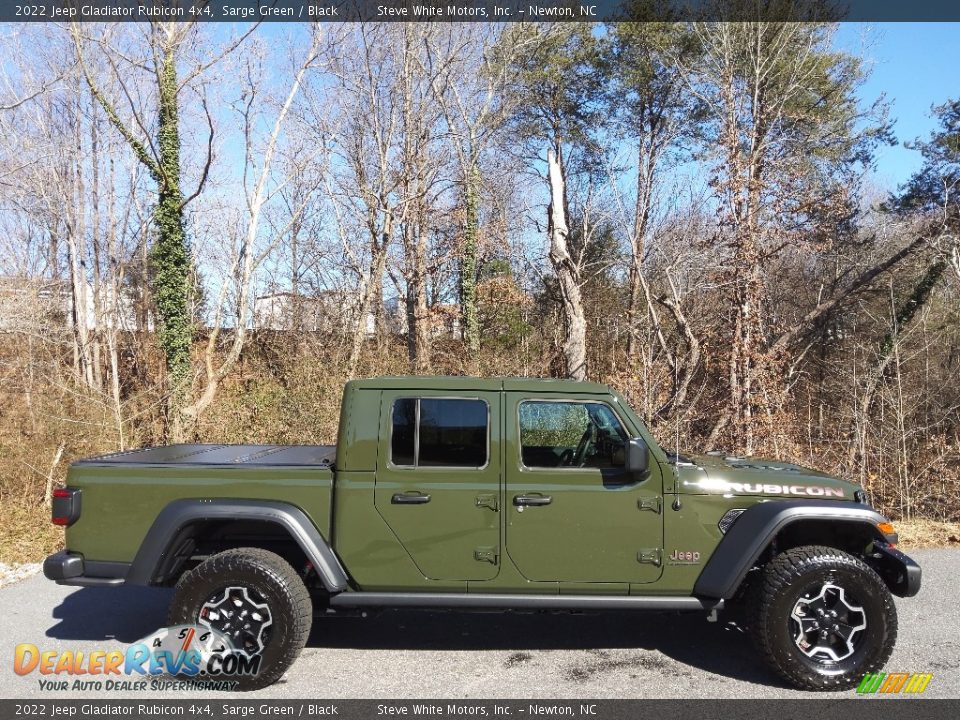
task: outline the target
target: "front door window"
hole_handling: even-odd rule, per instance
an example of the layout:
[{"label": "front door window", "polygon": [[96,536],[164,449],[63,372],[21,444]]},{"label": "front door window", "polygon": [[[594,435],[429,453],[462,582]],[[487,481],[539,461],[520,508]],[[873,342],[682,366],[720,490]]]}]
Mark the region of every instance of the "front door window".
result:
[{"label": "front door window", "polygon": [[628,435],[619,419],[610,407],[604,403],[527,401],[520,404],[519,411],[521,458],[526,468],[593,468],[603,470],[622,470],[624,465],[624,448]]}]

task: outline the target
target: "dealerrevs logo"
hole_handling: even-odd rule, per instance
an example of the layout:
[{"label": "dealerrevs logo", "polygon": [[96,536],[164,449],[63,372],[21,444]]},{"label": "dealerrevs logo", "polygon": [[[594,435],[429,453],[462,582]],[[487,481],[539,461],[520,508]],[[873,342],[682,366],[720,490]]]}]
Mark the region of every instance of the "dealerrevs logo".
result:
[{"label": "dealerrevs logo", "polygon": [[157,690],[172,685],[145,679],[172,674],[197,686],[213,689],[231,689],[235,683],[206,681],[228,681],[233,677],[255,675],[259,670],[262,656],[235,649],[227,637],[207,627],[192,625],[179,625],[161,629],[124,649],[83,651],[76,650],[43,650],[31,643],[17,644],[14,655],[14,673],[23,676],[37,674],[41,690],[91,690],[104,691]]}]

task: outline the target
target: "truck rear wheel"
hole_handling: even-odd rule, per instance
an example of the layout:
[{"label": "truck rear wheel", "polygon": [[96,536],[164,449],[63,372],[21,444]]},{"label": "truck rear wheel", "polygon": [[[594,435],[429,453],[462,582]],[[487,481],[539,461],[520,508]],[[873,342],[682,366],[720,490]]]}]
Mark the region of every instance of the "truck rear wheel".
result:
[{"label": "truck rear wheel", "polygon": [[752,627],[757,644],[772,669],[796,687],[812,690],[837,690],[857,686],[864,674],[881,669],[892,653],[897,634],[897,615],[891,594],[881,578],[867,565],[852,555],[830,547],[809,546],[792,549],[781,554],[768,563],[755,591],[760,593],[756,607],[757,615]]},{"label": "truck rear wheel", "polygon": [[257,548],[239,548],[225,551],[210,557],[179,578],[168,614],[168,625],[193,624],[210,628],[228,637],[236,648],[252,656],[260,655],[259,670],[256,675],[229,678],[240,682],[239,690],[251,690],[266,687],[279,680],[297,658],[305,644],[311,628],[312,612],[310,596],[303,582],[290,565],[277,554]]}]

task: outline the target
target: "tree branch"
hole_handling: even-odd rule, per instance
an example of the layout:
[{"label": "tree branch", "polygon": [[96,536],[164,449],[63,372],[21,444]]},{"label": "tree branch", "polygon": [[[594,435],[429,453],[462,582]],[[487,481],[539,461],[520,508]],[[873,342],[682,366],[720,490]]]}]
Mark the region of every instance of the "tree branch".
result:
[{"label": "tree branch", "polygon": [[786,350],[792,344],[817,321],[849,298],[865,288],[882,273],[890,269],[915,252],[929,240],[925,237],[921,236],[899,251],[884,261],[862,273],[857,277],[846,291],[820,303],[805,315],[796,323],[783,333],[779,337],[769,348],[769,355],[775,356]]},{"label": "tree branch", "polygon": [[159,166],[143,144],[132,133],[120,118],[116,110],[94,82],[86,65],[83,54],[82,43],[76,23],[72,23],[71,28],[77,55],[78,62],[91,93],[103,109],[108,119],[120,133],[134,152],[137,157],[146,167],[157,182],[162,182],[163,175]]}]

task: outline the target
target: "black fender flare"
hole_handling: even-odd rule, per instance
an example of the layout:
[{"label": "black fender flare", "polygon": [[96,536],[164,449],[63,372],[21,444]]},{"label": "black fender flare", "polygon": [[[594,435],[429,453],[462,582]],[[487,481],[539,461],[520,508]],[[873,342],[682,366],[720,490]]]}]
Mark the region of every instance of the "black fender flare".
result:
[{"label": "black fender flare", "polygon": [[301,509],[287,503],[273,501],[230,499],[183,499],[171,502],[160,512],[144,538],[125,578],[125,584],[142,585],[154,584],[158,570],[163,567],[184,529],[194,522],[213,520],[253,520],[274,523],[286,530],[312,563],[327,590],[332,593],[344,591],[348,586],[347,576],[335,553],[309,518]]},{"label": "black fender flare", "polygon": [[816,500],[785,500],[761,502],[751,506],[740,515],[723,538],[701,572],[694,587],[694,595],[701,597],[732,599],[747,573],[755,564],[760,555],[778,533],[791,524],[807,520],[817,520],[841,523],[855,523],[867,526],[880,542],[889,543],[891,538],[883,535],[876,523],[888,522],[885,517],[867,505],[856,503]]}]

